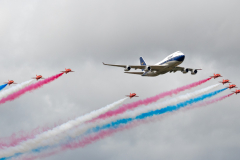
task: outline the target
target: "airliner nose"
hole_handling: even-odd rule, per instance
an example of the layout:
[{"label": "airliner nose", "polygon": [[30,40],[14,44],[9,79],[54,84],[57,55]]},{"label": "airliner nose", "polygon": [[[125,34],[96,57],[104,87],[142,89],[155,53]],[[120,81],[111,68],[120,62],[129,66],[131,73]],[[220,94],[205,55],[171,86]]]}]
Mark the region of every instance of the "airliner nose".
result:
[{"label": "airliner nose", "polygon": [[178,55],[180,56],[176,57],[176,61],[183,61],[185,59],[185,55]]}]

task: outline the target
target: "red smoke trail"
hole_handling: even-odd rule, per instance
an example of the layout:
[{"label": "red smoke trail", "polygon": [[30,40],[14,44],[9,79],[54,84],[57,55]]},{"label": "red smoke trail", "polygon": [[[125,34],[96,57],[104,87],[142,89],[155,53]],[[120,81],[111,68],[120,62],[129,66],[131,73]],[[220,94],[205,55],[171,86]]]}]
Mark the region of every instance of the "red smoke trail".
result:
[{"label": "red smoke trail", "polygon": [[11,101],[19,97],[27,92],[34,90],[41,87],[46,84],[49,83],[63,75],[63,73],[61,73],[56,75],[55,75],[46,79],[40,81],[36,83],[30,85],[6,97],[1,99],[0,102],[0,104],[2,104],[8,101]]},{"label": "red smoke trail", "polygon": [[39,127],[33,130],[29,133],[26,133],[22,132],[18,133],[18,135],[15,133],[13,134],[9,137],[0,138],[0,149],[4,149],[5,147],[9,147],[17,145],[21,142],[26,140],[30,138],[34,138],[38,133],[41,133],[50,129],[51,128],[41,128]]},{"label": "red smoke trail", "polygon": [[25,141],[28,139],[36,137],[34,136],[38,134],[39,134],[56,127],[63,123],[64,122],[60,121],[56,123],[52,126],[46,127],[38,127],[34,129],[30,132],[29,133],[22,131],[21,131],[17,133],[13,133],[10,137],[6,137],[0,138],[0,149],[3,149],[7,147],[12,147],[18,145],[20,142]]},{"label": "red smoke trail", "polygon": [[140,100],[132,103],[123,105],[123,106],[118,108],[118,109],[111,111],[109,111],[92,120],[91,122],[96,120],[98,119],[102,119],[116,115],[120,114],[128,110],[133,109],[139,106],[140,105],[147,105],[167,96],[172,96],[173,94],[177,94],[182,91],[195,87],[204,83],[210,80],[212,78],[208,78],[185,86],[169,91],[165,92],[164,92],[155,96],[148,98],[144,100]]},{"label": "red smoke trail", "polygon": [[40,153],[40,155],[30,156],[30,157],[26,155],[26,156],[21,157],[20,159],[29,160],[33,160],[39,158],[47,157],[47,155],[51,155],[56,154],[63,151],[70,149],[74,149],[82,147],[82,148],[96,141],[112,135],[115,133],[126,130],[126,129],[130,129],[139,125],[145,123],[153,122],[157,120],[161,120],[161,119],[171,115],[177,112],[181,111],[185,111],[199,107],[206,106],[225,99],[225,98],[229,97],[235,93],[233,93],[217,98],[207,101],[198,103],[190,106],[186,108],[183,108],[177,111],[167,113],[159,116],[155,116],[151,118],[149,118],[142,120],[134,121],[128,124],[123,126],[123,125],[118,128],[114,129],[109,129],[100,131],[100,132],[89,135],[85,137],[80,140],[75,141],[68,144],[65,144],[56,149],[52,149],[55,151],[51,151],[47,153]]}]

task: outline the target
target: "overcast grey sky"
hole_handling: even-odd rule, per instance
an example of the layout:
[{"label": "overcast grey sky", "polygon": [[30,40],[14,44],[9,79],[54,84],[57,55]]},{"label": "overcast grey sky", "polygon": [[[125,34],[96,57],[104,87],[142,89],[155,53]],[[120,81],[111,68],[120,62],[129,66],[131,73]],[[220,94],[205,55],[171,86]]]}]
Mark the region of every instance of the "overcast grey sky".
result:
[{"label": "overcast grey sky", "polygon": [[[182,1],[172,0],[165,1],[157,0],[70,0],[21,0],[1,0],[0,5],[0,66],[1,70],[0,81],[4,82],[9,79],[13,79],[18,83],[25,81],[38,74],[48,77],[57,73],[65,68],[70,68],[76,72],[64,76],[38,90],[26,94],[13,102],[9,102],[0,106],[0,136],[4,137],[20,131],[30,131],[38,126],[52,125],[56,122],[67,120],[107,105],[121,98],[131,92],[135,92],[143,99],[168,90],[199,80],[206,78],[214,73],[219,73],[238,85],[240,77],[238,73],[240,65],[239,44],[240,12],[239,8],[240,2],[236,0],[195,0],[186,0]],[[156,122],[142,125],[127,131],[121,132],[92,144],[84,148],[68,151],[46,158],[46,160],[85,159],[115,160],[130,159],[150,160],[166,159],[193,160],[212,159],[221,160],[226,159],[235,160],[239,159],[240,142],[239,97],[234,96],[216,104],[201,108],[178,113]],[[121,68],[103,66],[102,62],[117,64],[139,64],[139,57],[143,56],[147,63],[152,64],[158,62],[170,54],[180,49],[186,56],[185,60],[180,66],[204,69],[196,75],[178,73],[164,75],[156,77],[146,77],[124,74]],[[215,79],[195,89],[198,89],[216,83],[222,79]],[[231,92],[226,90],[222,95]],[[138,99],[133,99],[126,102],[128,103]]]}]

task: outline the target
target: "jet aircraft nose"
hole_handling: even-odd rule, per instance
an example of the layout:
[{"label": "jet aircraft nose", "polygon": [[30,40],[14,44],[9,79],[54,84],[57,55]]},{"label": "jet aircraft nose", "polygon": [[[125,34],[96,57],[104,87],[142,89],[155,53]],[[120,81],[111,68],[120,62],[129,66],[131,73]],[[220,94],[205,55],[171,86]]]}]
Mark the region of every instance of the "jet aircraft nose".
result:
[{"label": "jet aircraft nose", "polygon": [[185,55],[180,55],[176,57],[176,61],[183,61],[185,59]]}]

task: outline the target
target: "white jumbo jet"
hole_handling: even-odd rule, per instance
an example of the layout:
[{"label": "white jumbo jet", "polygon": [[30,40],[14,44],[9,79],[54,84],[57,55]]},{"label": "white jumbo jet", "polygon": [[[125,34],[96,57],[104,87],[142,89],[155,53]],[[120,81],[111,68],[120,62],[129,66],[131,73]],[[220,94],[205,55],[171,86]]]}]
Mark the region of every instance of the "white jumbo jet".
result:
[{"label": "white jumbo jet", "polygon": [[140,64],[142,65],[120,65],[108,64],[102,63],[105,65],[125,68],[124,71],[129,71],[132,69],[130,68],[138,69],[142,69],[142,71],[140,72],[123,72],[125,73],[132,74],[136,74],[144,76],[156,76],[167,73],[168,72],[173,72],[180,71],[185,74],[189,72],[187,71],[191,71],[192,76],[193,75],[197,74],[198,70],[202,70],[200,69],[196,69],[180,67],[178,65],[182,63],[184,61],[185,57],[185,56],[182,52],[178,51],[168,56],[163,60],[161,62],[157,63],[154,65],[146,65],[146,64],[142,57],[140,57]]}]

